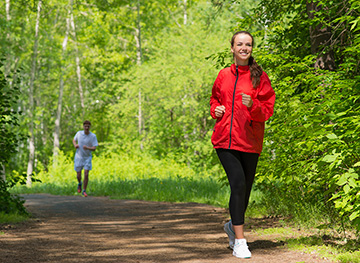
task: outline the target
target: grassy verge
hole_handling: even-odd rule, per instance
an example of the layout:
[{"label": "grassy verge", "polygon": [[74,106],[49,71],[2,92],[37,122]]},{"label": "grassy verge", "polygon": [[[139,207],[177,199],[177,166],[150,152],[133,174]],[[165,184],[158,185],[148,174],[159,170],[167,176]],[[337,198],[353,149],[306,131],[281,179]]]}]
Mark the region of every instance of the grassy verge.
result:
[{"label": "grassy verge", "polygon": [[21,215],[17,213],[13,213],[7,214],[3,212],[0,212],[0,224],[7,224],[11,223],[11,224],[24,222],[24,221],[28,220],[29,216],[25,215]]},{"label": "grassy verge", "polygon": [[[125,154],[121,155],[112,154],[106,157],[93,157],[93,169],[90,173],[87,193],[93,196],[109,196],[116,199],[132,199],[158,201],[181,202],[195,202],[208,204],[221,207],[226,207],[228,202],[229,195],[229,191],[228,187],[223,187],[216,176],[210,171],[199,174],[187,166],[168,159],[158,160],[146,155],[140,155],[130,156]],[[43,171],[37,174],[37,179],[41,180],[41,183],[34,183],[31,188],[19,185],[12,189],[12,193],[46,193],[62,195],[72,195],[77,194],[76,190],[77,186],[76,173],[73,168],[73,162],[70,158],[60,154],[55,165],[50,165],[48,171]]]},{"label": "grassy verge", "polygon": [[285,239],[288,248],[293,250],[302,251],[306,253],[316,253],[324,258],[330,259],[335,262],[346,263],[360,263],[360,257],[359,244],[356,244],[356,240],[347,240],[331,236],[316,234],[308,236],[303,236],[296,238]]},{"label": "grassy verge", "polygon": [[[130,180],[126,179],[115,179],[110,181],[106,180],[90,180],[87,192],[92,196],[108,196],[114,199],[130,199],[154,201],[179,202],[194,202],[208,204],[220,207],[225,207],[228,201],[229,190],[225,187],[220,186],[216,179],[210,178],[195,178],[169,177],[167,178],[154,178],[134,179]],[[50,183],[34,183],[32,188],[21,186],[16,187],[13,191],[17,193],[48,193],[58,195],[78,195],[76,188],[78,183],[74,180],[66,184]]]},{"label": "grassy verge", "polygon": [[256,234],[265,238],[271,236],[271,239],[277,242],[283,242],[288,249],[296,251],[300,251],[305,253],[318,255],[322,258],[330,260],[333,262],[342,263],[360,263],[360,253],[359,249],[360,245],[356,236],[346,238],[339,236],[336,232],[329,230],[320,230],[312,228],[300,228],[292,226],[291,222],[287,224],[280,220],[280,225],[285,225],[262,229],[261,227],[255,230]]}]

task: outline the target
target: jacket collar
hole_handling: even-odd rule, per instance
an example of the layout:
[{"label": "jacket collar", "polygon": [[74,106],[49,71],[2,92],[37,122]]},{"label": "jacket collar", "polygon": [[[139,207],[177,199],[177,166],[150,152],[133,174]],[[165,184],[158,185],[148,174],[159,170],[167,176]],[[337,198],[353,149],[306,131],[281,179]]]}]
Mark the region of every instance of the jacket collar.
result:
[{"label": "jacket collar", "polygon": [[[237,66],[238,68],[238,72],[240,73],[244,73],[248,71],[249,71],[249,67],[248,65],[246,66],[239,66],[241,65]],[[231,66],[231,71],[235,76],[236,74],[236,66],[237,65],[233,64]]]}]

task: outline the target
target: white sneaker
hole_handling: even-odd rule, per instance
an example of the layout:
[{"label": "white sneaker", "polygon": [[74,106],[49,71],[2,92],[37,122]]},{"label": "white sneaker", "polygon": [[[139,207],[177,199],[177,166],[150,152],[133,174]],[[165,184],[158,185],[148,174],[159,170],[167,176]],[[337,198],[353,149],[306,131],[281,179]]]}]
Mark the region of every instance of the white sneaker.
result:
[{"label": "white sneaker", "polygon": [[230,221],[224,224],[224,230],[228,236],[229,240],[229,246],[232,250],[234,248],[235,238],[235,234],[231,226],[232,225],[231,223],[231,219]]},{"label": "white sneaker", "polygon": [[247,244],[246,239],[235,239],[235,242],[233,251],[233,255],[239,258],[251,258],[251,253],[248,248]]}]

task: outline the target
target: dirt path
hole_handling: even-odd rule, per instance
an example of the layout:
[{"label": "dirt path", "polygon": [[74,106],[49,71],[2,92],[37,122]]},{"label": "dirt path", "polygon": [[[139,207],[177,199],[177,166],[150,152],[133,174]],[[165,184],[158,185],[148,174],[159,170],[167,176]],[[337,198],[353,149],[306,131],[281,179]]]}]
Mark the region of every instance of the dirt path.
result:
[{"label": "dirt path", "polygon": [[[255,232],[247,231],[247,235],[249,247],[253,254],[252,259],[238,259],[232,256],[232,251],[228,248],[227,237],[222,228],[226,218],[226,210],[206,205],[191,203],[176,203],[150,202],[127,200],[112,200],[104,197],[57,196],[41,194],[35,195],[24,195],[26,208],[37,218],[29,223],[10,228],[5,226],[0,231],[0,263],[9,263],[22,262],[26,263],[51,262],[57,263],[84,262],[148,263],[152,262],[161,263],[170,262],[193,263],[210,263],[221,262],[225,263],[240,262],[292,263],[298,262],[321,263],[330,262],[312,255],[287,250],[282,243],[272,239],[268,236],[264,237],[258,236]],[[249,223],[254,227],[255,222]]]}]

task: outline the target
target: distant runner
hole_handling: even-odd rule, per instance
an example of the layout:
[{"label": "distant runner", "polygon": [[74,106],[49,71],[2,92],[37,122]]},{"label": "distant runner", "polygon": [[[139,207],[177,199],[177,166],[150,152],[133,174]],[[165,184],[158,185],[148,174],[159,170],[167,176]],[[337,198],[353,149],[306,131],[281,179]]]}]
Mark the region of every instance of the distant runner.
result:
[{"label": "distant runner", "polygon": [[[77,189],[78,193],[82,193],[83,197],[87,197],[86,189],[88,183],[89,171],[92,170],[92,151],[95,151],[98,144],[97,138],[95,134],[90,131],[91,123],[87,119],[83,124],[84,131],[78,131],[75,136],[73,140],[73,144],[76,150],[74,161],[74,168],[77,173],[78,186]],[[81,177],[82,169],[84,169],[84,173],[83,190],[82,185]]]}]

